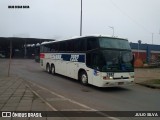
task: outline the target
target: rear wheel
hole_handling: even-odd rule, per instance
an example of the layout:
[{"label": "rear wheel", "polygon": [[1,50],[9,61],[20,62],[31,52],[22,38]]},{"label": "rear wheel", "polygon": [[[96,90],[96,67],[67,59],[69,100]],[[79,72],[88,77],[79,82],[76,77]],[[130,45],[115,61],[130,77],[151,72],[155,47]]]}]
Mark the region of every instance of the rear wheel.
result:
[{"label": "rear wheel", "polygon": [[83,85],[87,85],[88,83],[88,77],[86,72],[84,71],[83,70],[80,74],[80,81]]},{"label": "rear wheel", "polygon": [[51,67],[51,74],[53,74],[54,76],[55,72],[55,66],[53,64]]},{"label": "rear wheel", "polygon": [[46,66],[46,71],[49,73],[51,73],[50,66],[48,63]]}]

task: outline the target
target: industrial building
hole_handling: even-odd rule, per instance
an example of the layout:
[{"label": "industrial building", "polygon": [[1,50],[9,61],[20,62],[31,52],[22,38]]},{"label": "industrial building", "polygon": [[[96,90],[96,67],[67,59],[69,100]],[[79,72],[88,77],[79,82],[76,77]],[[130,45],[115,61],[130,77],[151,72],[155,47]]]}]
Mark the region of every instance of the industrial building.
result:
[{"label": "industrial building", "polygon": [[131,48],[136,61],[136,59],[138,59],[142,60],[143,63],[147,63],[147,64],[159,62],[160,60],[160,45],[147,44],[137,43],[130,43]]},{"label": "industrial building", "polygon": [[26,38],[10,37],[8,38],[4,37],[0,37],[0,58],[9,58],[10,51],[12,50],[12,58],[34,58],[35,54],[38,54],[39,53],[39,49],[38,45],[42,43],[42,42],[49,41],[55,41],[52,39],[44,39],[30,38]]}]

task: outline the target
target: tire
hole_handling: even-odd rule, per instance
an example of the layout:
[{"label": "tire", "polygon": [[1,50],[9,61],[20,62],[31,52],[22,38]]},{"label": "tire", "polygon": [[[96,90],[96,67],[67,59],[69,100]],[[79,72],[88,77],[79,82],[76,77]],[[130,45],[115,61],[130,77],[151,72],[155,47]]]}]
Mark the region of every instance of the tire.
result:
[{"label": "tire", "polygon": [[54,76],[55,72],[55,66],[53,65],[51,65],[51,74],[53,74]]},{"label": "tire", "polygon": [[49,73],[51,73],[50,66],[48,63],[46,66],[46,71]]},{"label": "tire", "polygon": [[88,77],[86,72],[84,71],[83,70],[80,74],[80,82],[84,85],[88,85]]}]

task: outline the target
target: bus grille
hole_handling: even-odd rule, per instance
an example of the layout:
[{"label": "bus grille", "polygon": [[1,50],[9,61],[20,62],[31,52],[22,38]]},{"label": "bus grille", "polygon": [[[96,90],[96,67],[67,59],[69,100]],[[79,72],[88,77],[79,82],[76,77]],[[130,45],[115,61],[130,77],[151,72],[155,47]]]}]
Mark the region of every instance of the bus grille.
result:
[{"label": "bus grille", "polygon": [[112,78],[116,80],[121,79],[129,79],[129,77],[115,77],[117,78]]}]

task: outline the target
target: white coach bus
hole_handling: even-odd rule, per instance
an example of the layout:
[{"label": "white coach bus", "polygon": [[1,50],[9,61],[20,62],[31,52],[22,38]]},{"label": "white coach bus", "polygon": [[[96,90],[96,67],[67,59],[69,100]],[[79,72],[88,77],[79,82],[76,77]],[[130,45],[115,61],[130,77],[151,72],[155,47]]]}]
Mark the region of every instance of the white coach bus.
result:
[{"label": "white coach bus", "polygon": [[123,85],[128,85],[133,83],[134,79],[134,60],[128,40],[120,38],[101,36],[86,36],[84,37],[74,38],[66,40],[49,42],[50,43],[43,43],[41,46],[40,59],[40,63],[41,67],[47,71],[49,73],[53,74],[57,73],[65,76],[73,78],[77,80],[80,80],[82,84],[86,85],[89,84],[100,87],[109,87]]}]

